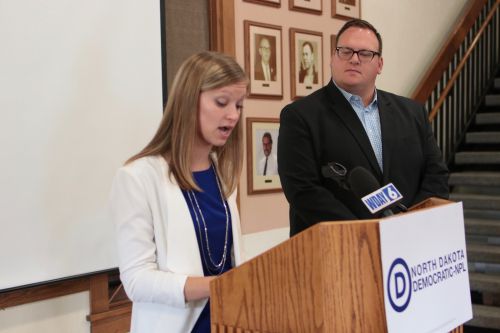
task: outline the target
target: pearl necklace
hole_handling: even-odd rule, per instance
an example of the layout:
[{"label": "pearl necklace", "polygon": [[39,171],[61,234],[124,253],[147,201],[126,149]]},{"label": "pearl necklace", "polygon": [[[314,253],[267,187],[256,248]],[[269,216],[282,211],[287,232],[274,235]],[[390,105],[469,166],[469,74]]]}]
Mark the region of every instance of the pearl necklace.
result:
[{"label": "pearl necklace", "polygon": [[[227,204],[222,193],[220,181],[214,166],[210,165],[214,171],[219,192],[223,206],[225,211],[226,221],[225,238],[222,258],[217,264],[213,258],[210,248],[208,230],[204,216],[200,207],[194,191],[190,190],[186,191],[192,208],[194,213],[202,250],[202,258],[208,270],[211,274],[218,275],[222,273],[227,259],[227,252],[229,229],[229,217]],[[208,254],[208,260],[207,260],[204,249],[204,245],[205,243]],[[204,231],[204,237],[202,237],[202,228]]]}]

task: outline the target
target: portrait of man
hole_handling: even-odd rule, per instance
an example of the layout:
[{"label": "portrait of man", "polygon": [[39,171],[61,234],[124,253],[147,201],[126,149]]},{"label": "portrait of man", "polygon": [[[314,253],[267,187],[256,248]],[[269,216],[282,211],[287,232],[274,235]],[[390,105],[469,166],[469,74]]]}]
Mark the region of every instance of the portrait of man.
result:
[{"label": "portrait of man", "polygon": [[264,155],[258,162],[257,174],[263,176],[267,176],[278,175],[277,160],[277,154],[272,152],[273,145],[273,141],[272,136],[270,132],[265,132],[262,137],[262,150]]},{"label": "portrait of man", "polygon": [[274,36],[255,34],[255,46],[256,52],[254,68],[254,80],[272,81],[276,81],[276,54],[275,49],[276,41]]},{"label": "portrait of man", "polygon": [[317,70],[315,66],[315,54],[314,50],[313,43],[309,41],[303,41],[300,51],[300,59],[301,57],[298,79],[299,77],[299,82],[307,85],[318,84],[318,74]]}]

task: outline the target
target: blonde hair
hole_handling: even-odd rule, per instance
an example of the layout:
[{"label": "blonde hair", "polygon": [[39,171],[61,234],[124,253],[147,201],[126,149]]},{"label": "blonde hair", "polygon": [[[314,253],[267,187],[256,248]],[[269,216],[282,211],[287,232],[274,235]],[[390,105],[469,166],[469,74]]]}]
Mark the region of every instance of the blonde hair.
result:
[{"label": "blonde hair", "polygon": [[[193,55],[184,61],[175,76],[162,119],[156,134],[143,150],[129,159],[126,164],[145,156],[161,155],[166,159],[169,166],[169,178],[173,175],[181,189],[201,191],[193,178],[190,168],[190,161],[194,141],[199,127],[198,120],[199,99],[201,92],[239,83],[248,84],[248,78],[243,70],[234,59],[226,55],[214,52],[204,51]],[[215,159],[216,169],[224,188],[223,191],[226,198],[234,191],[240,178],[243,161],[243,144],[242,121],[240,120],[224,146],[212,148]]]}]

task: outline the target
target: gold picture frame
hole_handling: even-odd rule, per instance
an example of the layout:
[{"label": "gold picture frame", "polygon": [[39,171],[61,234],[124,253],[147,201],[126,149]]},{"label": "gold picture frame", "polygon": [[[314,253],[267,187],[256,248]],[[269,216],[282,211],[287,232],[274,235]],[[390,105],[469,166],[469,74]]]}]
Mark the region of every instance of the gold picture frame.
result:
[{"label": "gold picture frame", "polygon": [[323,14],[322,13],[322,6],[323,0],[289,0],[289,10],[291,10],[309,13],[319,15]]},{"label": "gold picture frame", "polygon": [[279,137],[279,118],[246,118],[246,125],[247,167],[247,191],[248,195],[266,193],[281,192],[282,190],[280,179],[278,174],[277,155],[277,149]]},{"label": "gold picture frame", "polygon": [[336,18],[345,19],[347,20],[352,19],[361,18],[361,11],[360,0],[332,0],[332,17]]},{"label": "gold picture frame", "polygon": [[249,93],[249,97],[269,99],[283,99],[283,93],[282,49],[282,28],[279,26],[244,20],[245,65],[245,69],[250,78]]},{"label": "gold picture frame", "polygon": [[291,91],[291,99],[295,99],[306,96],[323,86],[323,36],[322,32],[318,32],[294,28],[290,28],[290,69]]},{"label": "gold picture frame", "polygon": [[253,3],[263,5],[280,8],[281,6],[281,0],[242,0],[245,2]]}]

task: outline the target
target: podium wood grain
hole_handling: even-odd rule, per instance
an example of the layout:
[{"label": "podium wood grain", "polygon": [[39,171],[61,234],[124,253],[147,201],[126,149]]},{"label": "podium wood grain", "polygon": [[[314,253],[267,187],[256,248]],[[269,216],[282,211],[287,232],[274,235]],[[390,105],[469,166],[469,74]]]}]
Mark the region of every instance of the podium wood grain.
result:
[{"label": "podium wood grain", "polygon": [[212,332],[260,332],[264,333],[279,332],[386,332],[383,296],[378,227],[378,221],[366,221],[360,223],[351,222],[320,223],[211,282],[211,300]]}]

